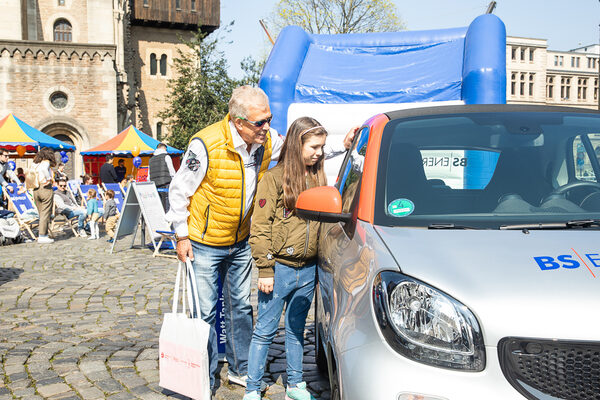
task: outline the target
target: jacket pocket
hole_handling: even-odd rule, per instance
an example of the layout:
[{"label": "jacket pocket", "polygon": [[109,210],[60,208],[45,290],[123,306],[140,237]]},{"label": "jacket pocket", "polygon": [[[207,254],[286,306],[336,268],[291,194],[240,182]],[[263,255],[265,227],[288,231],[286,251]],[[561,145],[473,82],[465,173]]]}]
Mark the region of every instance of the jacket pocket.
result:
[{"label": "jacket pocket", "polygon": [[205,212],[205,223],[203,231],[201,237],[203,239],[205,235],[208,228],[209,220],[210,209],[210,205],[208,205]]},{"label": "jacket pocket", "polygon": [[273,227],[273,231],[272,248],[273,254],[278,254],[285,245],[288,238],[288,227],[284,224],[279,224]]}]

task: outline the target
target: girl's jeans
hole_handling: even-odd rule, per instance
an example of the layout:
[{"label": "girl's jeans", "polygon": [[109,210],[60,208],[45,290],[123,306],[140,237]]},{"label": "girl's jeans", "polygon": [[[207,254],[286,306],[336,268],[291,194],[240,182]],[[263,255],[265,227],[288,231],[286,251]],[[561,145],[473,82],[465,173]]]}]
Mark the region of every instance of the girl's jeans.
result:
[{"label": "girl's jeans", "polygon": [[258,316],[249,351],[247,388],[245,392],[260,391],[260,383],[264,374],[264,370],[269,346],[276,334],[283,309],[287,304],[285,319],[285,344],[287,368],[287,384],[291,387],[295,386],[302,381],[303,339],[306,318],[313,298],[316,275],[316,262],[300,268],[290,267],[279,263],[275,264],[274,285],[273,293],[266,294],[261,291],[258,292]]}]

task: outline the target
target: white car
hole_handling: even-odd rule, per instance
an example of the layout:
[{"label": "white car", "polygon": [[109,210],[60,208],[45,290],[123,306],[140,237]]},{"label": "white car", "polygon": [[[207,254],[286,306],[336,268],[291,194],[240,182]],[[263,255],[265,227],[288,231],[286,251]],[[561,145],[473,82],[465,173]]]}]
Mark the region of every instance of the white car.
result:
[{"label": "white car", "polygon": [[[569,399],[600,400],[600,165],[594,151],[600,127],[600,114],[594,110],[510,105],[465,105],[405,110],[374,116],[359,132],[341,168],[336,187],[313,188],[300,194],[297,205],[299,216],[322,221],[320,232],[317,302],[317,362],[329,372],[332,399],[359,400]],[[582,149],[592,181],[577,178],[577,161]]]}]

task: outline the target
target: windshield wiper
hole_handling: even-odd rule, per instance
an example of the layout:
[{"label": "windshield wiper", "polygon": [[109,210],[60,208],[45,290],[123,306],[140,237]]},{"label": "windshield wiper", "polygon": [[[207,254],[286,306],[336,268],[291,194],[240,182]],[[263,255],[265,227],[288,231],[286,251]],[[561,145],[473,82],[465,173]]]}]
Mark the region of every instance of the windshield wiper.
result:
[{"label": "windshield wiper", "polygon": [[567,223],[530,223],[528,224],[501,225],[499,228],[501,230],[535,230],[556,229],[563,229],[567,228]]},{"label": "windshield wiper", "polygon": [[596,227],[600,226],[600,219],[587,219],[585,220],[571,220],[566,222],[567,227],[572,228],[579,227],[583,228],[592,227]]},{"label": "windshield wiper", "polygon": [[572,220],[565,222],[540,223],[526,224],[504,225],[500,226],[499,230],[536,230],[578,228],[596,227],[600,226],[600,219],[587,219],[585,220]]},{"label": "windshield wiper", "polygon": [[428,225],[428,229],[455,229],[459,230],[474,229],[479,229],[474,227],[461,225],[457,225],[452,223],[433,223]]}]

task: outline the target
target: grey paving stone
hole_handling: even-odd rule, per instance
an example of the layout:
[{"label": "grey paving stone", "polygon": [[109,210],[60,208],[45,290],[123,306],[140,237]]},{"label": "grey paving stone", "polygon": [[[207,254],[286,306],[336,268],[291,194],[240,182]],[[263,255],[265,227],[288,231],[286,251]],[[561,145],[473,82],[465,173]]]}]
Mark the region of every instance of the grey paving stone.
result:
[{"label": "grey paving stone", "polygon": [[71,391],[70,387],[64,383],[55,383],[50,385],[42,386],[37,386],[37,390],[40,395],[44,397],[48,397],[67,392]]},{"label": "grey paving stone", "polygon": [[[0,333],[0,398],[13,398],[12,391],[24,394],[26,398],[81,398],[91,400],[103,398],[126,399],[140,398],[157,399],[184,399],[181,395],[165,392],[158,385],[158,338],[162,322],[162,313],[170,311],[175,265],[172,260],[152,258],[150,251],[138,248],[122,250],[113,255],[109,254],[109,245],[103,241],[90,241],[59,234],[56,242],[48,247],[32,243],[3,247],[0,262],[0,313],[3,317]],[[274,381],[268,396],[283,396],[285,375],[285,333],[280,329],[269,352],[266,379]],[[327,380],[314,371],[314,343],[311,311],[306,330],[304,360],[309,387],[323,393],[312,393],[318,398],[329,398]],[[221,365],[221,381],[215,399],[242,399],[244,388],[226,383],[227,364]],[[257,294],[254,282],[251,297],[255,311]],[[40,396],[31,393],[37,386],[47,393]]]}]

